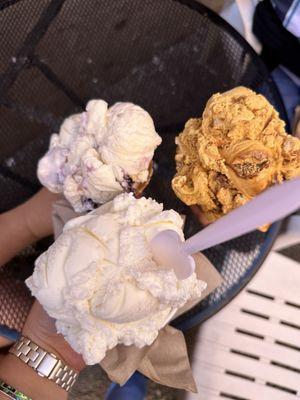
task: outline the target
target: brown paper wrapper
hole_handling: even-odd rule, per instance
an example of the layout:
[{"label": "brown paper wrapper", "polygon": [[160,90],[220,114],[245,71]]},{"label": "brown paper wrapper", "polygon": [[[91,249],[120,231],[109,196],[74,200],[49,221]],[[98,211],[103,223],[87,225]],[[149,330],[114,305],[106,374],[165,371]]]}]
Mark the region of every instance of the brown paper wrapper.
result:
[{"label": "brown paper wrapper", "polygon": [[[108,352],[100,364],[112,381],[116,382],[121,385],[125,384],[134,372],[138,371],[146,376],[156,382],[171,387],[186,390],[197,393],[197,388],[192,373],[188,357],[185,339],[182,332],[168,325],[159,332],[158,337],[151,346],[147,346],[140,349],[134,346],[119,345]],[[197,277],[207,283],[207,287],[203,293],[201,299],[189,302],[176,313],[174,317],[175,318],[192,308],[219,286],[222,280],[219,274],[205,256],[200,253],[194,255]],[[55,203],[53,209],[53,218],[55,237],[59,236],[62,232],[64,224],[70,219],[79,216],[72,209],[66,200],[62,199]]]}]

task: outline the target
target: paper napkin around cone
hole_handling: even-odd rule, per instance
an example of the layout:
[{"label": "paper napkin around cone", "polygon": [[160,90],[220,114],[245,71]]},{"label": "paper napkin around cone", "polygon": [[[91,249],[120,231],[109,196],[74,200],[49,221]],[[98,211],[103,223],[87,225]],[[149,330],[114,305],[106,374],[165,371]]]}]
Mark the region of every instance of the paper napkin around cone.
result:
[{"label": "paper napkin around cone", "polygon": [[[158,336],[151,346],[146,346],[142,348],[120,344],[107,352],[105,358],[101,361],[100,365],[106,372],[111,380],[121,385],[125,384],[132,375],[137,370],[152,380],[163,385],[194,392],[198,391],[193,377],[191,368],[188,357],[186,343],[183,333],[175,328],[167,325],[160,331]],[[192,308],[206,297],[217,287],[221,284],[222,280],[221,276],[213,266],[203,254],[199,253],[193,256],[195,260],[196,266],[195,271],[199,279],[207,283],[207,287],[202,294],[201,298],[190,302],[180,309],[175,314],[174,319]],[[77,217],[82,214],[75,213],[68,202],[64,198],[54,203],[53,210],[53,220],[55,237],[60,235],[66,222],[73,218]]]}]

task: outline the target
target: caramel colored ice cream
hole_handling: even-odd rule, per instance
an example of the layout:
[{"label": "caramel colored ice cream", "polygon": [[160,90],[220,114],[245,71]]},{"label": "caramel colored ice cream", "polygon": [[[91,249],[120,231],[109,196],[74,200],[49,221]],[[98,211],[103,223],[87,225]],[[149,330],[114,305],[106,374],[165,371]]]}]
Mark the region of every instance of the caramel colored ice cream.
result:
[{"label": "caramel colored ice cream", "polygon": [[177,196],[186,204],[190,206],[200,206],[206,219],[211,222],[243,204],[271,185],[300,175],[300,140],[289,135],[285,131],[285,123],[279,117],[278,113],[264,96],[244,87],[238,87],[222,94],[218,93],[210,98],[200,119],[191,119],[187,122],[183,131],[176,139],[177,149],[176,159],[177,173],[172,181],[172,187]]}]

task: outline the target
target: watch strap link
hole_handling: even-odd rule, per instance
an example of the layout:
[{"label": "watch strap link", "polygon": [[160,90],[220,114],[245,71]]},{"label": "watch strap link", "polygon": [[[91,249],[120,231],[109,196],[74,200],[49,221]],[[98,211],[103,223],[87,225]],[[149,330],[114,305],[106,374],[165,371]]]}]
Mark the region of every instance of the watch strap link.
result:
[{"label": "watch strap link", "polygon": [[45,377],[54,382],[68,392],[75,382],[78,376],[78,372],[62,362],[55,354],[46,351],[26,337],[22,336],[10,349],[10,352],[36,371],[41,377]]}]

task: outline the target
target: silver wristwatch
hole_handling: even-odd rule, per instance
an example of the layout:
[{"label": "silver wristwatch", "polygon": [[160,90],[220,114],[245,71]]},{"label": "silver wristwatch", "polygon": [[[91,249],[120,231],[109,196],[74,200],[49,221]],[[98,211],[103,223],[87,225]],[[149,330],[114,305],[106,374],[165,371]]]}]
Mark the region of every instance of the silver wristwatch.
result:
[{"label": "silver wristwatch", "polygon": [[62,362],[56,355],[49,353],[27,338],[22,336],[10,349],[9,352],[13,354],[37,372],[39,376],[46,378],[54,382],[67,391],[68,392],[77,379],[78,373],[70,367]]}]

